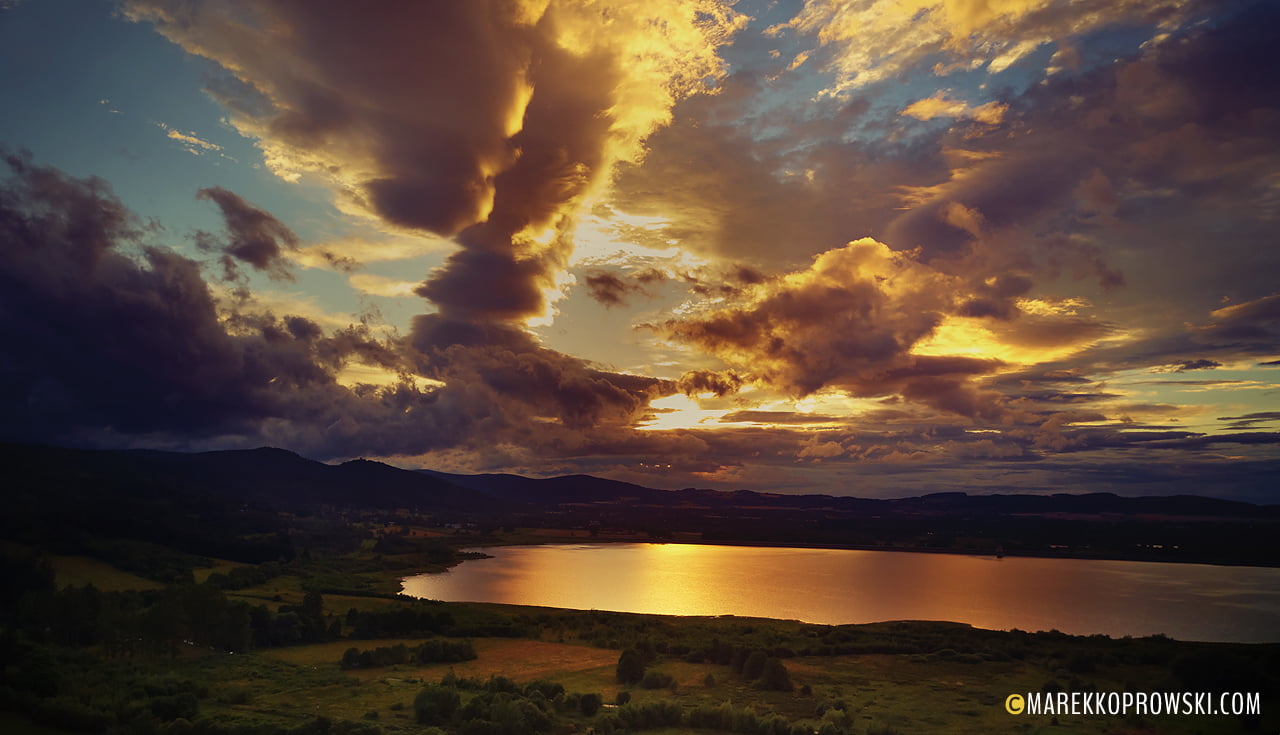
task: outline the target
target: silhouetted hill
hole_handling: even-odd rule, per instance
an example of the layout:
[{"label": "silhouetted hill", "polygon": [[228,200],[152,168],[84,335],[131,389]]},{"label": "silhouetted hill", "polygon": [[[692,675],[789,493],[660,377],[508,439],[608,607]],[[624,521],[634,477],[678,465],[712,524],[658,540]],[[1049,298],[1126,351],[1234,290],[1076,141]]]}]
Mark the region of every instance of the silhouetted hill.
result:
[{"label": "silhouetted hill", "polygon": [[366,460],[358,460],[335,466],[310,460],[288,451],[274,448],[187,453],[147,450],[103,451],[9,444],[0,445],[0,467],[11,492],[70,494],[130,494],[148,496],[208,496],[290,510],[326,505],[393,508],[480,508],[493,499],[477,498],[477,491],[456,486],[444,480]]},{"label": "silhouetted hill", "polygon": [[1035,495],[974,495],[952,492],[900,499],[880,499],[812,494],[797,495],[690,488],[668,491],[582,474],[537,479],[511,474],[456,474],[425,470],[410,471],[362,458],[333,466],[275,448],[187,453],[151,450],[90,450],[0,443],[0,471],[11,494],[23,491],[115,493],[133,491],[152,495],[170,493],[204,495],[289,509],[329,505],[374,508],[452,509],[497,513],[513,507],[622,503],[635,506],[690,507],[811,511],[828,510],[864,516],[924,516],[1087,515],[1280,518],[1280,505],[1260,506],[1243,502],[1195,496],[1123,497],[1108,493]]},{"label": "silhouetted hill", "polygon": [[152,451],[94,451],[0,443],[0,485],[5,488],[6,512],[0,519],[2,538],[35,540],[56,536],[85,546],[85,538],[134,538],[221,558],[270,559],[288,553],[292,540],[280,513],[320,517],[309,528],[336,527],[352,515],[390,523],[397,508],[432,517],[432,523],[470,523],[482,528],[590,529],[604,535],[669,539],[680,533],[702,541],[959,551],[990,554],[1000,547],[1010,553],[1254,564],[1280,564],[1274,542],[1280,507],[1190,496],[1129,498],[1111,494],[993,495],[942,493],[898,500],[687,488],[671,492],[582,474],[540,479],[507,474],[466,475],[406,470],[364,459],[333,466],[273,448],[195,453]]},{"label": "silhouetted hill", "polygon": [[532,478],[509,474],[487,474],[471,475],[446,473],[429,470],[418,470],[421,474],[443,480],[454,485],[484,492],[491,496],[522,503],[579,503],[631,501],[669,503],[673,498],[673,493],[625,482],[579,474],[549,478]]}]

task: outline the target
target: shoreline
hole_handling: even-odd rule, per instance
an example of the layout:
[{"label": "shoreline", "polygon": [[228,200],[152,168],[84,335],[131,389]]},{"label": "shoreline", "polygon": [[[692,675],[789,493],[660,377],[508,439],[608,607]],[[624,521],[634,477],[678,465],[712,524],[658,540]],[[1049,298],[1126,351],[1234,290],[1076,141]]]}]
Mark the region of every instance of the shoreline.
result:
[{"label": "shoreline", "polygon": [[538,540],[505,540],[473,545],[459,546],[459,550],[505,546],[532,546],[547,545],[636,543],[667,545],[672,544],[688,545],[837,550],[874,551],[957,555],[988,558],[1022,558],[1109,561],[1166,564],[1182,564],[1271,569],[1280,568],[1280,562],[1246,562],[1198,557],[1172,559],[1138,555],[1090,554],[1077,552],[1047,553],[1005,552],[1002,557],[990,552],[966,549],[792,542],[660,539],[638,538],[564,537],[549,536]]},{"label": "shoreline", "polygon": [[[1058,630],[1073,636],[1105,635],[1114,638],[1162,635],[1184,641],[1280,643],[1270,632],[1276,618],[1259,607],[1240,612],[1227,611],[1197,590],[1215,587],[1210,580],[1227,579],[1231,589],[1265,590],[1274,585],[1274,572],[1219,572],[1211,565],[1155,568],[1120,565],[1071,565],[1016,563],[1003,567],[991,566],[992,555],[963,554],[971,560],[940,565],[920,556],[914,561],[865,556],[840,562],[839,555],[774,554],[766,549],[884,550],[719,542],[705,545],[725,547],[733,584],[744,583],[737,569],[754,563],[770,567],[794,565],[797,574],[804,568],[895,569],[894,579],[945,568],[979,575],[982,600],[1007,600],[1006,604],[969,604],[952,588],[948,598],[923,605],[878,605],[845,607],[830,602],[828,593],[816,594],[817,604],[745,605],[719,594],[692,603],[667,589],[653,588],[640,604],[627,595],[540,594],[496,595],[487,587],[469,584],[466,570],[457,582],[442,578],[432,582],[433,573],[396,574],[401,595],[417,599],[573,609],[599,609],[631,614],[685,617],[758,617],[823,625],[862,625],[901,620],[922,620],[953,623],[991,630]],[[1128,616],[1133,607],[1113,594],[1091,606],[1070,605],[1049,610],[1042,604],[1019,603],[1020,581],[1028,574],[1065,578],[1070,589],[1106,581],[1120,585],[1130,574],[1154,575],[1155,584],[1177,583],[1187,604],[1209,616],[1203,620],[1184,614],[1155,615],[1144,623],[1118,624],[1113,619]],[[587,559],[649,557],[642,544],[670,545],[666,542],[572,538],[465,548],[504,560],[507,554],[551,554],[547,573],[553,581],[576,573],[570,569],[599,567]],[[839,579],[877,587],[884,573],[869,572]],[[568,568],[554,552],[563,550],[582,555]],[[505,564],[474,572],[481,581],[505,570]],[[900,597],[897,584],[884,577],[888,598]],[[687,559],[685,553],[699,554],[690,548],[689,552],[672,551],[675,559]],[[591,585],[602,584],[600,574],[587,575]],[[757,557],[745,550],[763,548]],[[795,591],[780,579],[777,583],[789,591]],[[959,554],[954,551],[932,550],[936,553]],[[727,551],[735,546],[743,552]]]}]

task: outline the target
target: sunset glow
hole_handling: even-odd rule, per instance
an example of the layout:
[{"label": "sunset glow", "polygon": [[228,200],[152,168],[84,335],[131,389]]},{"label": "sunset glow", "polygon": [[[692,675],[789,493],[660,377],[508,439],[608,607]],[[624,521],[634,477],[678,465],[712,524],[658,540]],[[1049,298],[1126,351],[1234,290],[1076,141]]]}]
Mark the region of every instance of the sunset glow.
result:
[{"label": "sunset glow", "polygon": [[336,4],[130,0],[84,7],[65,0],[0,2],[0,141],[6,162],[0,197],[0,331],[9,346],[0,362],[4,439],[19,442],[190,450],[279,446],[319,460],[373,457],[405,467],[543,475],[581,472],[656,487],[846,493],[899,496],[939,491],[1192,493],[1271,503],[1280,462],[1280,79],[1273,72],[1280,5],[1258,0],[1034,1],[661,0]]}]

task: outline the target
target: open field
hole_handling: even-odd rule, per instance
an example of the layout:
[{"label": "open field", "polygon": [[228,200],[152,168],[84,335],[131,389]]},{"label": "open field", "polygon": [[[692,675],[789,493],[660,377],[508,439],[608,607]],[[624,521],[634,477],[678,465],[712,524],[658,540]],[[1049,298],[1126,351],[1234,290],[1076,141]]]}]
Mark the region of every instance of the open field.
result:
[{"label": "open field", "polygon": [[244,566],[250,566],[245,564],[228,560],[214,559],[212,566],[206,567],[197,567],[193,569],[193,578],[196,583],[203,583],[213,574],[225,574],[233,569]]},{"label": "open field", "polygon": [[162,588],[162,584],[119,569],[103,561],[85,556],[49,556],[49,561],[55,572],[57,585],[61,588],[72,586],[78,587],[91,584],[103,591],[141,590]]},{"label": "open field", "polygon": [[[476,639],[477,659],[456,664],[402,665],[342,672],[336,664],[345,648],[417,644],[420,638],[371,641],[340,641],[281,649],[240,657],[223,657],[219,667],[228,678],[214,685],[222,698],[236,701],[239,692],[249,701],[213,706],[213,711],[295,721],[317,714],[334,719],[378,721],[385,732],[412,731],[412,699],[424,685],[437,682],[448,673],[480,681],[503,675],[522,685],[540,679],[562,684],[568,692],[598,692],[611,703],[620,691],[628,691],[636,704],[674,700],[687,712],[700,705],[749,707],[761,715],[775,713],[793,722],[835,723],[848,733],[1030,733],[1041,734],[1098,733],[1249,733],[1235,717],[1191,717],[1013,716],[1003,709],[1008,693],[1035,691],[1066,672],[1054,668],[1054,658],[979,662],[957,656],[869,655],[795,657],[786,661],[796,692],[764,692],[737,675],[730,666],[660,659],[652,668],[673,675],[677,686],[653,690],[617,684],[614,674],[619,652],[577,645],[528,640]],[[1137,683],[1159,682],[1166,674],[1159,666],[1125,665],[1100,668],[1095,674],[1073,677],[1076,685],[1121,692]],[[714,732],[706,729],[664,728],[644,732],[676,734]],[[569,719],[589,728],[591,720],[577,715]],[[845,708],[823,716],[822,709],[834,705]]]}]

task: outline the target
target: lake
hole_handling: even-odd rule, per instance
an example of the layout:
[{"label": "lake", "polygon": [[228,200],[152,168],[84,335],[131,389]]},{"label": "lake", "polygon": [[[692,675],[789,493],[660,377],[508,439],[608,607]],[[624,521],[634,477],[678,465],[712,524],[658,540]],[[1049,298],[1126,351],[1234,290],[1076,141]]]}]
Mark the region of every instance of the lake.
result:
[{"label": "lake", "polygon": [[494,558],[467,561],[445,573],[419,575],[403,579],[403,593],[419,598],[678,615],[730,615],[790,619],[823,624],[866,623],[893,620],[949,620],[989,629],[1058,630],[1066,633],[1144,636],[1159,633],[1183,640],[1251,642],[1280,642],[1280,569],[1098,560],[994,557],[902,552],[705,545],[628,543],[494,547],[477,549]]}]

